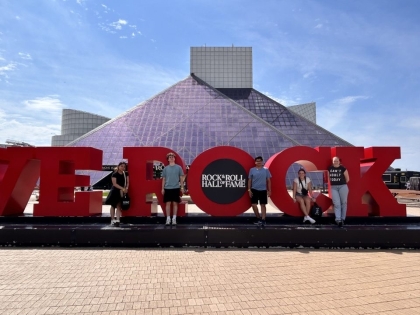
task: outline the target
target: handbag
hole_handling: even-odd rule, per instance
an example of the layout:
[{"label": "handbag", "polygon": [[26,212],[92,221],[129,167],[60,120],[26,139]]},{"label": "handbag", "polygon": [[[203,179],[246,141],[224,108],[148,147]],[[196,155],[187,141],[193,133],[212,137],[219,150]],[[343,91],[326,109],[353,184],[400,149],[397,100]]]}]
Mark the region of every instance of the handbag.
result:
[{"label": "handbag", "polygon": [[[307,196],[308,194],[308,190],[304,188],[302,183],[299,177],[299,181],[302,187],[301,192],[303,196]],[[306,177],[305,179],[305,186],[306,184]]]},{"label": "handbag", "polygon": [[[130,209],[130,198],[128,194],[129,193],[125,193],[125,195],[122,190],[120,190],[121,198],[121,209],[125,211]],[[125,170],[123,173],[124,177],[124,181],[125,181],[124,185],[124,189],[127,185],[126,180]]]},{"label": "handbag", "polygon": [[318,217],[318,218],[322,217],[323,212],[321,207],[315,202],[311,208],[310,213],[311,217]]},{"label": "handbag", "polygon": [[129,193],[127,193],[123,195],[121,202],[121,209],[125,211],[128,210],[129,210],[130,206],[130,198],[128,194]]}]

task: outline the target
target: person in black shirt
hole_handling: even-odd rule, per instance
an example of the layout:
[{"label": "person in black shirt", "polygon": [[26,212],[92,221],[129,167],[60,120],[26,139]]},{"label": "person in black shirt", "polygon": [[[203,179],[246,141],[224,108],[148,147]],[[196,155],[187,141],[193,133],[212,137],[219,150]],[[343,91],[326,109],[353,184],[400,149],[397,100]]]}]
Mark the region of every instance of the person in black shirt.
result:
[{"label": "person in black shirt", "polygon": [[334,208],[336,224],[341,228],[344,224],[344,220],[346,219],[347,205],[347,199],[349,191],[347,183],[349,182],[349,175],[347,169],[341,165],[340,159],[338,157],[334,157],[332,161],[334,163],[328,169],[329,179],[331,187],[332,195],[332,200]]},{"label": "person in black shirt", "polygon": [[[121,209],[121,202],[123,194],[127,193],[129,185],[129,174],[125,171],[126,167],[126,162],[120,162],[117,167],[111,178],[112,180],[112,187],[107,198],[106,203],[108,205],[110,205],[111,225],[118,227],[120,225]],[[116,213],[116,218],[114,217]]]}]

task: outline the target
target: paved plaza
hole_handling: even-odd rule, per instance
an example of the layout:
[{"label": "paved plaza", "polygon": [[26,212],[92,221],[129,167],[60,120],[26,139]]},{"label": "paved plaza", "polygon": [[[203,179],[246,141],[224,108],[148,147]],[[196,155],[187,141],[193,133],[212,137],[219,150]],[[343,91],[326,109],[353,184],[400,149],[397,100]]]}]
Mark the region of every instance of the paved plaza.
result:
[{"label": "paved plaza", "polygon": [[0,314],[7,314],[411,314],[420,314],[420,252],[407,250],[366,250],[252,249],[243,250],[235,249],[113,249],[103,248],[81,249],[46,248],[2,248],[0,252]]},{"label": "paved plaza", "polygon": [[[0,249],[0,314],[208,314],[393,314],[420,314],[420,251],[404,249],[382,250],[354,249],[323,249],[317,250],[309,248],[295,249],[274,248],[226,249],[189,248],[123,249],[101,248],[4,248]],[[407,208],[409,216],[419,216],[419,209],[417,205]],[[24,212],[31,212],[32,201]],[[108,213],[108,207],[103,207],[104,214]],[[192,206],[192,212],[200,211]],[[271,208],[270,212],[279,211]]]}]

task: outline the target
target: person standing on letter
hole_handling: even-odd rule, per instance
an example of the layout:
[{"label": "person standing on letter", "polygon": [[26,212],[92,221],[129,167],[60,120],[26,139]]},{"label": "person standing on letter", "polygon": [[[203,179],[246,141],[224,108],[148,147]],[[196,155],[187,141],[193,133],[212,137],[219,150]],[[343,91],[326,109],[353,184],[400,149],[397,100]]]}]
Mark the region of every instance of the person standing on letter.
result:
[{"label": "person standing on letter", "polygon": [[334,157],[332,161],[333,165],[328,168],[329,179],[331,187],[332,196],[332,200],[334,208],[335,216],[335,221],[338,226],[342,227],[346,218],[347,206],[347,199],[349,191],[347,183],[349,182],[349,175],[347,169],[341,165],[341,161],[338,157]]},{"label": "person standing on letter", "polygon": [[[248,179],[248,189],[249,195],[251,199],[252,208],[257,219],[256,225],[265,226],[266,222],[266,206],[268,198],[271,194],[271,174],[267,168],[263,167],[263,158],[259,156],[255,158],[255,164],[256,166],[250,169]],[[258,202],[260,203],[261,211],[261,216],[259,213],[258,206]]]},{"label": "person standing on letter", "polygon": [[[176,155],[172,152],[171,152],[166,155],[168,162],[169,160],[169,165],[165,166],[162,172],[162,194],[163,194],[167,219],[166,220],[166,225],[171,225],[169,224],[175,225],[177,224],[176,217],[177,215],[178,205],[181,201],[180,194],[184,189],[184,179],[185,177],[182,168],[177,164],[175,164],[175,159]],[[173,213],[172,222],[170,217],[171,211],[171,203],[173,207]]]}]

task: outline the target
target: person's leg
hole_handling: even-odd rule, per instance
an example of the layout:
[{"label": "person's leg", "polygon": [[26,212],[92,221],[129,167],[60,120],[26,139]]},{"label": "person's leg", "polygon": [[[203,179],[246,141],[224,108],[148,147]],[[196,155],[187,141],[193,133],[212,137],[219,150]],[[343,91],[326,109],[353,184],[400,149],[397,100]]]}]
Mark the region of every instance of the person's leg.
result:
[{"label": "person's leg", "polygon": [[306,208],[303,198],[299,196],[296,196],[296,200],[299,205],[300,208],[305,217],[308,216],[308,211],[307,213]]},{"label": "person's leg", "polygon": [[257,219],[261,219],[261,216],[260,216],[257,204],[252,204],[252,208],[255,215]]},{"label": "person's leg", "polygon": [[174,201],[172,202],[173,208],[173,212],[172,225],[176,225],[177,223],[176,219],[177,215],[178,206],[178,202]]},{"label": "person's leg", "polygon": [[266,219],[266,204],[262,204],[260,205],[261,209],[261,216],[263,221],[267,220]]},{"label": "person's leg", "polygon": [[334,208],[335,218],[335,222],[336,220],[337,224],[342,221],[341,214],[341,204],[339,192],[338,189],[340,188],[337,186],[331,186],[332,196],[332,200]]},{"label": "person's leg", "polygon": [[121,212],[122,214],[121,206],[121,202],[117,204],[116,213],[116,218],[117,222],[120,222]]},{"label": "person's leg", "polygon": [[111,206],[110,208],[111,224],[113,224],[115,219],[114,220],[115,216],[115,207]]},{"label": "person's leg", "polygon": [[305,203],[305,207],[307,215],[310,216],[311,202],[311,198],[308,196],[307,195],[304,199]]},{"label": "person's leg", "polygon": [[171,223],[171,216],[170,218],[171,210],[171,201],[167,201],[169,202],[166,202],[165,209],[167,219],[166,220],[166,225],[170,225]]},{"label": "person's leg", "polygon": [[338,190],[339,194],[341,207],[341,219],[343,222],[346,218],[347,206],[347,201],[349,190],[347,185],[341,185],[339,191]]}]

